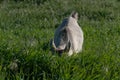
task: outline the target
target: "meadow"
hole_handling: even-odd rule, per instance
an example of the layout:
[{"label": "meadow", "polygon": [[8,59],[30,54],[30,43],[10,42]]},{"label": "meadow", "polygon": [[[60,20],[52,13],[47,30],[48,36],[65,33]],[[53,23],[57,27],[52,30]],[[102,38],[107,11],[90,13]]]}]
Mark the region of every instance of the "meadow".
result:
[{"label": "meadow", "polygon": [[[120,0],[0,0],[0,80],[120,80]],[[64,54],[61,57],[57,55],[52,55],[49,44],[51,38],[53,38],[55,29],[57,28],[64,18],[68,17],[73,10],[77,11],[79,14],[79,18],[78,22],[82,29],[84,33],[84,38],[83,51],[77,54],[70,57]]]}]

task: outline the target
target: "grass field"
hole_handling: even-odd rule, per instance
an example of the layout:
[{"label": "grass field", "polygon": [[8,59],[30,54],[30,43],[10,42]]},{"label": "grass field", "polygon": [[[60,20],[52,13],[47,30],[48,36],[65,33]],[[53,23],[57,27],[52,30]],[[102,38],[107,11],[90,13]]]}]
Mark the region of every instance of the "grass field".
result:
[{"label": "grass field", "polygon": [[[0,3],[0,80],[120,80],[120,0],[1,0]],[[69,57],[63,54],[60,58],[58,55],[52,55],[50,50],[49,43],[50,39],[53,38],[55,30],[65,17],[69,16],[69,14],[74,10],[79,13],[79,18],[78,22],[83,30],[84,34],[84,40],[83,51],[76,55]]]}]

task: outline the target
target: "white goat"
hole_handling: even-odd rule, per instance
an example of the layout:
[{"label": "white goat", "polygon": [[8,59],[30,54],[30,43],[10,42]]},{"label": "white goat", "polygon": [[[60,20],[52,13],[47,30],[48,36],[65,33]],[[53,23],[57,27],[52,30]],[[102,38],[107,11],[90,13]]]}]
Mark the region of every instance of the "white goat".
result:
[{"label": "white goat", "polygon": [[51,42],[52,44],[51,46],[53,47],[54,51],[56,51],[60,54],[64,52],[68,52],[67,53],[69,56],[73,54],[73,53],[77,53],[81,51],[82,51],[83,42],[84,38],[83,36],[83,32],[81,28],[77,22],[78,20],[78,13],[76,12],[72,12],[72,13],[68,18],[64,19],[60,26],[56,29],[54,36],[54,38]]}]

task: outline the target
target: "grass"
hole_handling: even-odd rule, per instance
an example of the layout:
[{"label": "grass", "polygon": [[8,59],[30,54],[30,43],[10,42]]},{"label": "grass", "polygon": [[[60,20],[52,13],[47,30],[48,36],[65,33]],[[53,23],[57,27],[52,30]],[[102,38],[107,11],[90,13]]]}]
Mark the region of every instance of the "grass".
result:
[{"label": "grass", "polygon": [[[30,0],[32,1],[26,0],[1,0],[0,3],[0,79],[3,80],[120,80],[120,41],[120,4],[120,0],[64,0]],[[78,22],[83,30],[84,34],[84,38],[83,52],[76,55],[69,57],[63,54],[60,58],[58,55],[52,55],[50,50],[49,43],[50,39],[53,38],[55,29],[61,23],[62,19],[68,16],[74,10],[79,13],[79,20]],[[14,66],[17,64],[17,67]]]}]

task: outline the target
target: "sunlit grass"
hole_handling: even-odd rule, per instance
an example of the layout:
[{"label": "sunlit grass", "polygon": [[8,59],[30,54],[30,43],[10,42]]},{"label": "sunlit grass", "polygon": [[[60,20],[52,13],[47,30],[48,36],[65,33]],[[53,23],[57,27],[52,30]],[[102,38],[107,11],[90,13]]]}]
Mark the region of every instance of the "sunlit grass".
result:
[{"label": "sunlit grass", "polygon": [[[39,0],[32,0],[34,1],[25,0],[27,1],[19,0],[4,1],[6,0],[0,2],[0,80],[119,80],[120,78],[120,41],[120,14],[119,16],[120,9],[119,0],[91,0],[77,0],[73,1],[67,0]],[[70,57],[69,57],[64,54],[61,57],[56,54],[52,55],[49,44],[50,39],[53,38],[55,29],[61,23],[62,19],[68,16],[74,10],[79,13],[79,18],[78,22],[83,30],[84,34],[84,41],[83,50],[80,54],[76,54]]]}]

